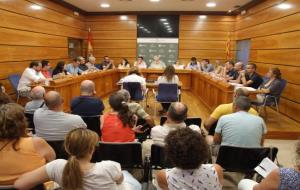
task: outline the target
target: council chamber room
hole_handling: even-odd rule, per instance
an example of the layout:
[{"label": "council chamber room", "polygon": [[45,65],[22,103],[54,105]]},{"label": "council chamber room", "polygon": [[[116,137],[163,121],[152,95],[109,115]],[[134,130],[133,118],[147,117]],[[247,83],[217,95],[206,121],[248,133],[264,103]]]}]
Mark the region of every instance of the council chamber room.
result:
[{"label": "council chamber room", "polygon": [[69,190],[247,190],[300,190],[300,0],[0,0],[0,189]]}]

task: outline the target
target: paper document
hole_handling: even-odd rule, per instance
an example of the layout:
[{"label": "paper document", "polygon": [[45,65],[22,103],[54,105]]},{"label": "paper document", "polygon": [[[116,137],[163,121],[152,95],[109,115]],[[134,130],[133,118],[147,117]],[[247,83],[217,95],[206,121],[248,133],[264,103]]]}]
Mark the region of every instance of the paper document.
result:
[{"label": "paper document", "polygon": [[260,164],[255,168],[255,171],[265,178],[269,173],[275,169],[278,169],[278,166],[268,158],[264,158]]}]

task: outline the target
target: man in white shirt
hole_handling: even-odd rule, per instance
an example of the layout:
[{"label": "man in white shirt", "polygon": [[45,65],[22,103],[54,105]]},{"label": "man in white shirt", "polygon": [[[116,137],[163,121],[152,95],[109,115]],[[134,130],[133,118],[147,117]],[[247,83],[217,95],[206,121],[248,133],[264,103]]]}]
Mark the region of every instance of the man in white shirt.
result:
[{"label": "man in white shirt", "polygon": [[134,62],[134,66],[139,68],[140,69],[146,69],[147,68],[147,64],[145,62],[143,57],[141,56],[140,56],[136,59],[138,60]]},{"label": "man in white shirt", "polygon": [[42,73],[41,74],[42,65],[40,62],[36,61],[32,61],[29,66],[30,67],[26,68],[21,77],[19,81],[19,83],[17,89],[20,95],[21,96],[25,97],[29,97],[30,92],[31,88],[31,87],[28,86],[32,83],[36,83],[45,82],[46,80],[46,79]]},{"label": "man in white shirt", "polygon": [[219,120],[217,126],[215,130],[214,141],[215,144],[219,144],[228,146],[243,147],[247,147],[252,148],[261,147],[263,144],[263,137],[267,132],[266,126],[262,118],[258,116],[248,113],[251,106],[251,101],[248,97],[240,96],[234,100],[233,108],[235,113],[223,116]]},{"label": "man in white shirt", "polygon": [[155,57],[154,55],[154,60],[151,64],[149,68],[154,69],[162,69],[166,68],[166,66],[164,62],[160,60],[160,56],[156,55]]},{"label": "man in white shirt", "polygon": [[145,78],[140,76],[140,73],[137,67],[131,67],[129,71],[127,76],[126,76],[120,80],[120,83],[129,82],[139,82],[141,85],[142,91],[145,92],[146,92],[146,80]]},{"label": "man in white shirt", "polygon": [[58,92],[54,91],[49,91],[45,96],[45,103],[48,108],[40,108],[35,111],[34,116],[34,123],[37,136],[41,137],[47,141],[59,141],[63,140],[66,134],[73,129],[78,128],[86,128],[86,125],[80,116],[66,113],[62,111],[63,100]]}]

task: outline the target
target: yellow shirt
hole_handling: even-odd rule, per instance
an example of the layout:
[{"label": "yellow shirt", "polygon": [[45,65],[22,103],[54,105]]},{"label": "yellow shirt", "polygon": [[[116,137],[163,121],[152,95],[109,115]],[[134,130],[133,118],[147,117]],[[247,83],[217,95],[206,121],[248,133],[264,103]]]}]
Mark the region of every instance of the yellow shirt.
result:
[{"label": "yellow shirt", "polygon": [[[221,117],[221,116],[226,115],[233,113],[233,103],[228,103],[230,104],[222,104],[217,107],[213,112],[211,115],[211,117],[217,120]],[[251,108],[250,107],[249,113],[253,114],[254,115],[258,115],[257,111],[255,109]]]}]

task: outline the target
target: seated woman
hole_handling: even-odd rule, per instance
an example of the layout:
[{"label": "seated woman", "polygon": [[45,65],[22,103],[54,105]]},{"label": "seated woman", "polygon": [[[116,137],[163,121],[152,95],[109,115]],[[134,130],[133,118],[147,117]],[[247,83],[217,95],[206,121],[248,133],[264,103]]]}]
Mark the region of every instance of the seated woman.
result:
[{"label": "seated woman", "polygon": [[[257,100],[259,103],[263,103],[267,94],[268,95],[275,96],[277,99],[280,95],[281,91],[281,73],[279,69],[277,68],[272,68],[268,71],[267,76],[268,80],[267,80],[261,84],[258,90],[256,91],[257,95]],[[269,101],[272,99],[270,99],[266,100]],[[268,103],[270,102],[266,102]]]},{"label": "seated woman", "polygon": [[129,62],[126,58],[122,58],[121,62],[118,67],[119,69],[123,69],[130,68],[130,66]]},{"label": "seated woman", "polygon": [[180,63],[180,62],[178,59],[174,65],[173,63],[174,68],[177,69],[184,69],[185,67],[185,65]]},{"label": "seated woman", "polygon": [[239,190],[295,190],[300,188],[300,139],[297,143],[296,148],[296,158],[297,156],[296,164],[295,168],[282,168],[274,170],[260,183],[259,184],[254,181],[247,179],[242,180],[239,184],[238,187]]},{"label": "seated woman", "polygon": [[68,75],[68,73],[65,69],[65,62],[63,61],[59,61],[54,69],[52,73],[52,78],[55,79],[62,78],[66,75]]},{"label": "seated woman", "polygon": [[46,143],[46,141],[38,137],[29,137],[26,133],[27,123],[26,119],[24,115],[24,109],[20,105],[13,103],[8,103],[0,107],[0,174],[0,185],[13,185],[15,180],[22,174],[33,170],[44,165],[46,162],[51,161],[56,157],[54,150]]},{"label": "seated woman", "polygon": [[101,121],[102,141],[107,142],[131,142],[135,141],[135,130],[137,130],[135,126],[137,120],[136,116],[131,113],[124,97],[124,96],[118,93],[113,93],[109,98],[109,103],[112,109],[111,112],[108,113],[101,116]]},{"label": "seated woman", "polygon": [[158,184],[154,184],[163,190],[188,189],[197,189],[218,190],[222,189],[223,178],[223,174],[222,169],[219,165],[215,164],[204,164],[209,158],[209,150],[204,137],[202,137],[199,133],[188,128],[184,128],[176,130],[170,132],[165,139],[165,151],[167,158],[171,163],[174,167],[174,168],[158,171],[156,180]]},{"label": "seated woman", "polygon": [[128,189],[136,190],[141,189],[140,184],[127,172],[122,173],[120,164],[112,161],[105,161],[94,163],[90,162],[99,138],[97,134],[90,130],[82,128],[77,128],[68,133],[65,139],[64,146],[66,151],[70,156],[68,160],[60,159],[55,160],[31,172],[29,172],[21,176],[14,184],[15,188],[20,189],[29,189],[38,184],[52,180],[59,184],[64,190],[99,189],[107,190],[124,189],[130,188]]},{"label": "seated woman", "polygon": [[[178,85],[179,85],[179,79],[177,75],[176,76],[175,68],[172,66],[170,65],[166,67],[164,71],[163,76],[158,77],[157,84],[164,83],[174,83]],[[170,103],[162,103],[163,110],[160,112],[166,112],[168,109],[170,105]]]}]

